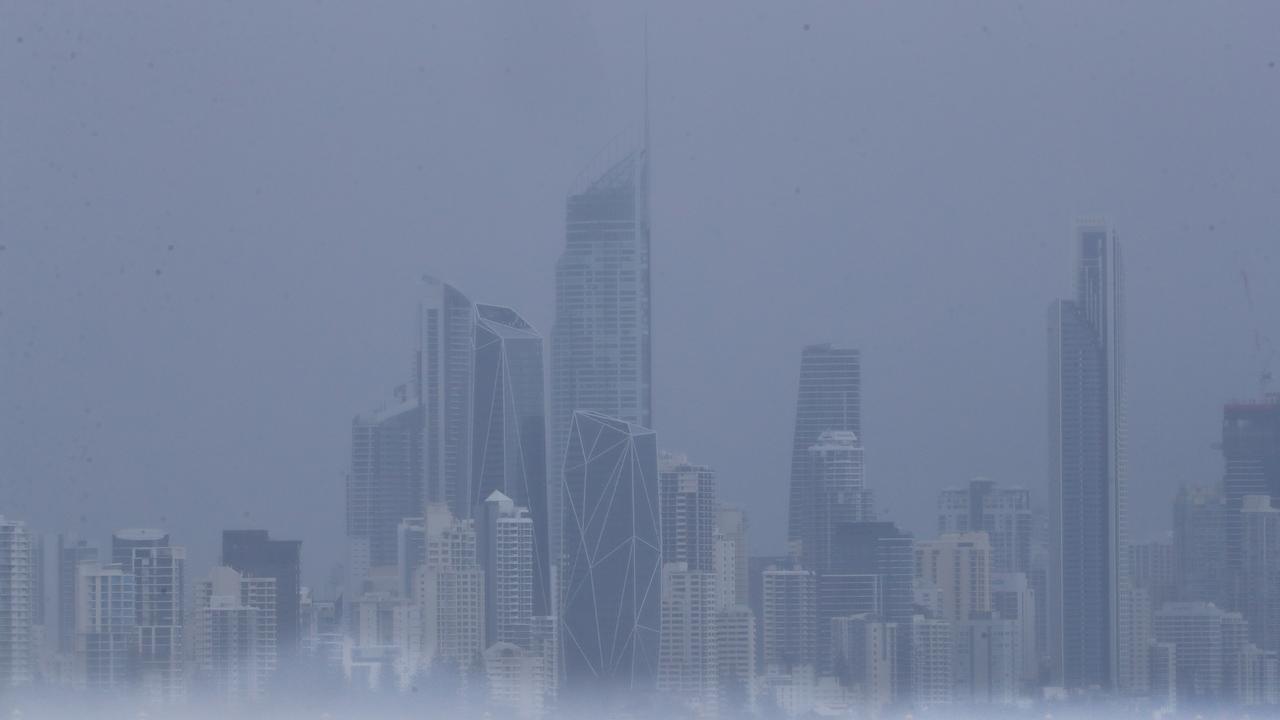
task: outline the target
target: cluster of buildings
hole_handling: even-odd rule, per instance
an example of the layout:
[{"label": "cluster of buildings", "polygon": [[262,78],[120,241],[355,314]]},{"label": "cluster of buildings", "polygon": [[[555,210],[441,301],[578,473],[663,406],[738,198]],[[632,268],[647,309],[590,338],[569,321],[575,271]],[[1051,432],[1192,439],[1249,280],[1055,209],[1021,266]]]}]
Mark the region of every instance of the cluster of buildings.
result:
[{"label": "cluster of buildings", "polygon": [[272,540],[265,531],[226,531],[219,565],[198,579],[186,576],[186,551],[159,530],[120,530],[106,549],[65,535],[52,544],[14,520],[0,520],[0,684],[6,689],[43,684],[97,693],[132,693],[162,704],[202,698],[239,705],[288,691],[298,674],[358,693],[468,697],[519,717],[540,718],[555,710],[660,707],[680,716],[879,715],[893,711],[1089,700],[1163,712],[1201,705],[1276,706],[1280,691],[1280,398],[1225,407],[1222,444],[1227,471],[1218,486],[1182,489],[1173,504],[1171,541],[1132,544],[1127,536],[1123,304],[1120,243],[1107,223],[1086,219],[1076,226],[1075,297],[1052,303],[1048,317],[1050,466],[1046,508],[1036,508],[1030,490],[979,479],[937,496],[937,534],[919,538],[877,512],[864,467],[861,357],[858,349],[819,343],[801,352],[790,472],[786,552],[753,556],[745,512],[721,501],[714,469],[660,450],[654,427],[647,142],[604,156],[567,199],[565,250],[556,266],[556,306],[548,357],[542,335],[513,308],[476,302],[450,284],[423,277],[408,376],[382,408],[354,418],[346,490],[346,553],[342,574],[323,597],[300,584],[300,542]]},{"label": "cluster of buildings", "polygon": [[105,698],[143,698],[149,703],[174,704],[194,698],[240,705],[260,700],[277,679],[280,660],[294,657],[300,637],[300,542],[271,540],[266,531],[236,530],[223,533],[221,562],[204,577],[191,581],[186,574],[186,548],[172,544],[169,533],[151,528],[115,531],[107,547],[68,535],[46,536],[32,531],[21,521],[0,518],[0,686],[8,693],[33,686],[56,691],[78,691]]}]

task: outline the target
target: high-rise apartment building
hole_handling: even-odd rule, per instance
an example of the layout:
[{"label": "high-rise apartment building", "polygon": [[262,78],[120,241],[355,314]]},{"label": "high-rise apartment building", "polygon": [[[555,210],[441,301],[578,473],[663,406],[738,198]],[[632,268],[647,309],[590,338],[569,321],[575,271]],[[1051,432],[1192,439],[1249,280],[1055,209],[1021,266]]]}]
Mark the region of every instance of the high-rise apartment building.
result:
[{"label": "high-rise apartment building", "polygon": [[1074,300],[1057,300],[1050,306],[1048,327],[1049,349],[1050,508],[1051,542],[1049,581],[1049,652],[1055,681],[1069,688],[1097,686],[1110,689],[1122,688],[1122,627],[1121,599],[1127,556],[1124,547],[1125,451],[1125,392],[1122,272],[1119,239],[1106,223],[1094,220],[1079,221],[1074,231],[1077,254]]},{"label": "high-rise apartment building", "polygon": [[1241,611],[1248,600],[1245,591],[1248,580],[1245,575],[1244,558],[1246,551],[1243,510],[1244,500],[1246,496],[1270,496],[1276,505],[1280,505],[1280,394],[1270,394],[1261,400],[1228,404],[1224,407],[1221,447],[1225,464],[1223,494],[1226,506],[1224,518],[1229,590],[1225,608]]},{"label": "high-rise apartment building", "polygon": [[1183,487],[1178,492],[1173,505],[1173,545],[1175,581],[1178,599],[1184,601],[1211,602],[1221,609],[1229,606],[1231,586],[1234,576],[1229,567],[1227,556],[1227,517],[1229,510],[1220,488],[1210,487]]},{"label": "high-rise apartment building", "polygon": [[263,697],[277,668],[276,581],[270,577],[245,577],[230,567],[220,566],[212,570],[207,578],[195,584],[190,629],[192,641],[192,694],[199,698],[222,701],[234,705],[253,702]]},{"label": "high-rise apartment building", "polygon": [[555,316],[551,334],[549,496],[551,504],[553,558],[563,555],[559,543],[569,535],[555,524],[572,513],[557,504],[568,495],[560,490],[575,411],[592,411],[639,427],[652,428],[652,339],[648,132],[636,144],[611,147],[579,176],[566,203],[566,244],[556,266]]},{"label": "high-rise apartment building", "polygon": [[865,488],[863,450],[857,437],[851,431],[823,431],[805,453],[804,481],[798,496],[802,511],[798,517],[799,532],[791,539],[799,544],[801,565],[820,574],[830,573],[838,561],[832,556],[836,549],[834,536],[838,525],[870,521],[874,519],[870,492]]},{"label": "high-rise apartment building", "polygon": [[715,528],[718,509],[715,472],[710,467],[690,464],[685,457],[663,453],[659,459],[659,479],[663,559],[665,563],[684,563],[690,572],[708,572],[713,570]]},{"label": "high-rise apartment building", "polygon": [[74,651],[76,638],[76,601],[77,567],[83,563],[96,563],[100,560],[98,547],[85,540],[61,534],[58,537],[57,579],[58,645],[59,652],[69,654]]},{"label": "high-rise apartment building", "polygon": [[807,346],[802,351],[792,451],[789,502],[788,539],[794,542],[801,542],[805,528],[811,526],[806,517],[812,485],[812,462],[810,451],[824,432],[852,432],[857,439],[862,439],[861,418],[861,357],[858,349],[838,347],[828,343]]},{"label": "high-rise apartment building", "polygon": [[33,611],[34,597],[32,579],[32,536],[24,522],[0,517],[0,690],[9,691],[32,683],[36,650],[33,635]]},{"label": "high-rise apartment building", "polygon": [[716,577],[713,572],[692,570],[683,562],[664,563],[663,574],[657,687],[660,692],[709,710],[716,707],[720,682],[717,666],[717,642],[716,623],[718,612]]},{"label": "high-rise apartment building", "polygon": [[911,654],[910,669],[911,698],[915,704],[926,708],[952,702],[954,696],[955,678],[954,636],[952,623],[946,620],[915,615],[910,623],[910,648]]},{"label": "high-rise apartment building", "polygon": [[938,540],[916,541],[916,560],[917,580],[931,584],[940,592],[942,617],[953,622],[968,620],[974,613],[988,613],[991,609],[990,572],[991,560],[991,548],[985,532],[942,535]]},{"label": "high-rise apartment building", "polygon": [[498,642],[508,642],[525,649],[530,648],[530,634],[535,613],[534,592],[534,523],[527,509],[520,507],[498,490],[493,490],[477,512],[477,553],[480,564],[484,570],[485,627],[486,646]]},{"label": "high-rise apartment building", "polygon": [[749,568],[750,550],[748,538],[748,524],[745,513],[739,508],[721,504],[718,510],[716,522],[716,531],[723,540],[731,543],[734,556],[733,589],[735,604],[749,605]]},{"label": "high-rise apartment building", "polygon": [[987,533],[992,549],[992,573],[1031,572],[1033,516],[1029,491],[1023,488],[1006,488],[984,478],[975,478],[965,488],[943,490],[938,499],[938,535],[981,531]]},{"label": "high-rise apartment building", "polygon": [[425,415],[417,399],[402,388],[397,391],[395,402],[387,408],[357,416],[352,422],[351,466],[346,479],[346,531],[353,564],[362,569],[353,574],[354,582],[361,583],[372,567],[398,566],[399,561],[397,535],[399,524],[407,518],[421,515],[424,502],[424,459],[423,448]]},{"label": "high-rise apartment building", "polygon": [[267,530],[224,530],[222,537],[222,564],[230,567],[246,578],[274,579],[274,622],[276,635],[276,653],[287,658],[296,654],[300,646],[301,541],[271,539]]},{"label": "high-rise apartment building", "polygon": [[77,567],[76,612],[76,640],[75,655],[79,684],[95,693],[125,693],[136,687],[137,671],[137,621],[135,576],[116,563],[105,566],[83,563]]},{"label": "high-rise apartment building", "polygon": [[473,520],[455,518],[444,503],[432,503],[427,506],[425,522],[426,530],[426,563],[418,575],[418,586],[415,596],[424,609],[422,654],[426,663],[451,666],[458,670],[466,670],[481,661],[485,647],[485,571],[479,563],[475,524]]},{"label": "high-rise apartment building", "polygon": [[162,702],[176,702],[185,698],[185,680],[183,660],[186,586],[185,581],[185,548],[166,545],[134,545],[126,570],[134,576],[139,681],[145,697]]},{"label": "high-rise apartment building", "polygon": [[768,672],[789,672],[796,668],[807,667],[816,671],[818,660],[817,574],[806,569],[767,569],[762,572],[763,584],[763,647],[762,666]]},{"label": "high-rise apartment building", "polygon": [[591,412],[574,412],[567,448],[562,489],[564,570],[561,623],[563,674],[567,686],[641,690],[652,689],[658,669],[662,558],[656,442],[654,432],[626,421]]},{"label": "high-rise apartment building", "polygon": [[720,611],[714,625],[716,648],[716,663],[719,680],[721,707],[728,712],[740,711],[751,706],[754,700],[755,679],[757,674],[757,652],[756,647],[757,623],[753,612],[745,605],[737,605]]},{"label": "high-rise apartment building", "polygon": [[900,636],[896,623],[885,623],[873,614],[857,614],[834,619],[830,625],[833,673],[843,685],[858,692],[869,716],[875,717],[897,697],[899,640]]},{"label": "high-rise apartment building", "polygon": [[1270,495],[1247,495],[1242,500],[1241,517],[1242,542],[1241,563],[1241,611],[1250,626],[1250,640],[1265,651],[1280,651],[1280,508],[1274,507]]},{"label": "high-rise apartment building", "polygon": [[424,490],[427,502],[446,504],[456,519],[471,518],[471,439],[472,433],[475,309],[470,300],[454,287],[429,276],[424,276],[418,306],[418,328],[411,395],[423,409]]}]

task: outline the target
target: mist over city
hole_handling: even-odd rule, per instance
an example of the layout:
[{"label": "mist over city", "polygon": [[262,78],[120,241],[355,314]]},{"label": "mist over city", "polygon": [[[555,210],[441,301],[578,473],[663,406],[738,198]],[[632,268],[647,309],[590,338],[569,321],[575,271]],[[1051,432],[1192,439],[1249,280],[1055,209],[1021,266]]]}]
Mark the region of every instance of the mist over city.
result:
[{"label": "mist over city", "polygon": [[1280,360],[1280,8],[1268,3],[1107,2],[948,4],[574,1],[91,3],[0,2],[0,716],[8,718],[703,718],[1268,717],[1280,713]]}]

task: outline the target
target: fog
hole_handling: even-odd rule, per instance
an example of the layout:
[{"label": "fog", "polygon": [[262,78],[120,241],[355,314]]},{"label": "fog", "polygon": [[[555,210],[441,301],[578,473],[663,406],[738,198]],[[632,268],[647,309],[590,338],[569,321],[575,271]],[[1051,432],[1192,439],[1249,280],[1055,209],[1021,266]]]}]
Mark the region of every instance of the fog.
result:
[{"label": "fog", "polygon": [[[305,581],[318,583],[342,556],[342,511],[352,415],[378,405],[409,371],[416,278],[430,272],[480,300],[516,306],[545,335],[551,327],[554,262],[564,244],[564,198],[574,177],[614,135],[640,123],[647,21],[653,169],[655,420],[661,446],[718,468],[722,496],[747,508],[755,552],[780,552],[800,346],[824,339],[863,349],[867,475],[883,513],[922,533],[933,528],[935,491],[978,475],[1029,487],[1043,502],[1046,479],[1044,307],[1071,292],[1071,219],[1083,213],[1107,215],[1126,244],[1131,494],[1135,538],[1163,536],[1175,487],[1220,478],[1220,403],[1259,392],[1255,328],[1274,336],[1280,292],[1275,280],[1280,219],[1280,143],[1276,143],[1280,14],[1271,4],[1094,3],[909,7],[847,3],[393,3],[152,4],[5,2],[0,17],[0,509],[42,531],[74,530],[102,540],[117,526],[163,526],[190,548],[193,577],[214,562],[221,528],[255,526],[304,542]],[[1255,311],[1251,312],[1240,272],[1247,271]]]}]

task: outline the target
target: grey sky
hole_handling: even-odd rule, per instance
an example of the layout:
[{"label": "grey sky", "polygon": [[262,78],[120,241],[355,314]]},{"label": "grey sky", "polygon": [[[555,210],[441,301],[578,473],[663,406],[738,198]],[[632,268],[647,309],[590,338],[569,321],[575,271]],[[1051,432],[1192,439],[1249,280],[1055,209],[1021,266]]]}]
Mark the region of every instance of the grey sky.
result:
[{"label": "grey sky", "polygon": [[[757,551],[779,550],[785,533],[786,475],[800,345],[822,339],[863,348],[868,479],[889,516],[929,531],[937,489],[980,474],[1045,493],[1046,303],[1070,292],[1070,220],[1099,211],[1113,218],[1126,246],[1133,534],[1163,533],[1176,485],[1217,479],[1220,402],[1257,393],[1257,363],[1240,270],[1248,270],[1263,332],[1280,338],[1280,10],[1270,3],[982,3],[924,9],[865,3],[721,3],[655,3],[649,8],[654,164],[655,421],[661,445],[719,468],[723,497],[747,505]],[[0,510],[45,530],[78,529],[103,539],[114,526],[168,526],[193,552],[193,577],[213,561],[220,528],[253,525],[303,540],[310,582],[342,555],[342,494],[351,416],[379,404],[408,371],[415,278],[430,271],[481,301],[512,305],[548,334],[566,191],[575,175],[612,136],[639,120],[642,6],[610,2],[73,4],[11,1],[0,6],[0,488]]]}]

